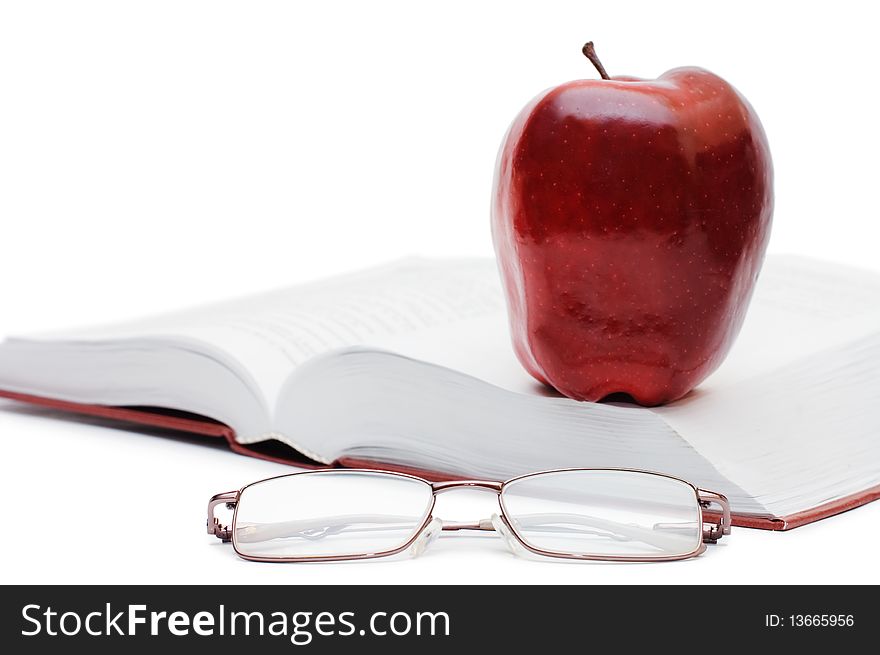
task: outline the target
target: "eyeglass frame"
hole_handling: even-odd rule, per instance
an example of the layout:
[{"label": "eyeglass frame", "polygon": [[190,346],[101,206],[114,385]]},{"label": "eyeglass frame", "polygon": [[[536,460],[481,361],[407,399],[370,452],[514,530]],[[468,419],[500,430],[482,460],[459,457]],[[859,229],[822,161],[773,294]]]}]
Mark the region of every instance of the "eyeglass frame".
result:
[{"label": "eyeglass frame", "polygon": [[[249,561],[285,563],[352,561],[388,557],[404,552],[414,544],[434,519],[433,513],[437,495],[459,488],[467,488],[497,493],[500,512],[498,516],[508,531],[524,549],[535,555],[554,558],[591,561],[636,562],[654,562],[675,561],[697,557],[706,551],[706,544],[713,544],[731,532],[731,515],[729,501],[723,494],[700,488],[679,477],[653,471],[629,468],[589,468],[576,467],[538,471],[517,476],[501,482],[469,479],[432,482],[416,475],[378,469],[360,468],[323,468],[273,476],[244,485],[238,490],[212,495],[207,508],[207,533],[232,544],[237,556]],[[521,480],[546,474],[572,471],[587,472],[632,472],[666,478],[683,483],[694,491],[702,521],[702,538],[698,546],[691,552],[679,555],[643,556],[565,553],[537,548],[527,543],[512,526],[506,515],[501,497],[506,486]],[[333,471],[379,474],[415,480],[427,484],[432,490],[432,499],[426,517],[406,543],[396,548],[378,552],[340,555],[292,556],[272,557],[243,554],[237,547],[233,538],[233,527],[237,523],[238,503],[241,495],[248,487],[272,480]],[[474,523],[442,522],[442,531],[476,530],[483,531],[497,531],[490,518]],[[234,512],[231,524],[225,527],[215,515],[215,510],[220,504]],[[716,504],[721,510],[708,509]]]}]

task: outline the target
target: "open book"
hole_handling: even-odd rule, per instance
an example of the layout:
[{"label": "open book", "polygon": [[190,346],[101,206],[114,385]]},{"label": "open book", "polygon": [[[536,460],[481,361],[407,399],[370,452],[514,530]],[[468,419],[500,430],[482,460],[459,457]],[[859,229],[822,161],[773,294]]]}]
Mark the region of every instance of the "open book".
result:
[{"label": "open book", "polygon": [[503,298],[493,260],[411,260],[285,290],[123,324],[5,340],[0,347],[0,395],[75,411],[224,437],[240,452],[303,464],[371,466],[418,472],[434,477],[504,479],[529,471],[568,467],[622,467],[661,471],[729,496],[736,524],[785,530],[880,497],[880,276],[795,257],[768,257],[740,338],[723,366],[687,398],[666,407],[649,409],[624,404],[582,403],[559,397],[532,380],[520,367],[509,344]]}]

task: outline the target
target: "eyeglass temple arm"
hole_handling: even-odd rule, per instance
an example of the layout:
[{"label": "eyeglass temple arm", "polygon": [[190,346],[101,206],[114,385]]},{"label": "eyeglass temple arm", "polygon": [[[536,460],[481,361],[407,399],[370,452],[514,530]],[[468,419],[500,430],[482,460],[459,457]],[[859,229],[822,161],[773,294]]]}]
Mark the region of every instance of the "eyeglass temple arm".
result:
[{"label": "eyeglass temple arm", "polygon": [[215,512],[216,507],[220,505],[225,505],[227,509],[232,510],[235,508],[238,497],[238,491],[231,491],[215,495],[209,500],[207,511],[207,534],[215,536],[225,542],[230,541],[232,537],[231,530],[231,526],[221,524],[220,520],[216,517]]},{"label": "eyeglass temple arm", "polygon": [[[725,535],[729,535],[731,531],[731,513],[728,499],[720,493],[699,489],[698,493],[700,505],[703,510],[704,523],[709,521],[710,525],[703,530],[703,541],[707,543],[715,543]],[[721,510],[706,510],[716,504]]]}]

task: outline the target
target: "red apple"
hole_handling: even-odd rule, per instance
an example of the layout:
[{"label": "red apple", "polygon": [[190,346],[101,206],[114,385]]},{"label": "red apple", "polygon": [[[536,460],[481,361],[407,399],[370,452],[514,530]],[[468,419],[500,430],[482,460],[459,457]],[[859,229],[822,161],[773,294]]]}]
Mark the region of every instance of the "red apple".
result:
[{"label": "red apple", "polygon": [[741,327],[762,261],[770,230],[773,204],[771,159],[764,131],[751,105],[725,80],[701,68],[677,68],[652,81],[629,77],[608,78],[589,42],[584,50],[604,79],[574,81],[546,90],[525,107],[508,130],[497,161],[492,204],[492,232],[506,293],[515,352],[525,368],[537,379],[576,399],[595,401],[619,391],[648,406],[682,398],[722,362]]}]

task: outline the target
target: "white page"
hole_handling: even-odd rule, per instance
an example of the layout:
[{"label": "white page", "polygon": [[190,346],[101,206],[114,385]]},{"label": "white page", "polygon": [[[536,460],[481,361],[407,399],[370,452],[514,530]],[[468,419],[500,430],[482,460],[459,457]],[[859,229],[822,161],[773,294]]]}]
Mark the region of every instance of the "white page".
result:
[{"label": "white page", "polygon": [[330,353],[305,364],[287,383],[277,417],[281,440],[328,463],[341,456],[345,456],[442,472],[465,478],[502,480],[537,470],[571,467],[629,467],[655,470],[682,477],[705,488],[727,494],[738,511],[761,515],[763,509],[719,472],[655,414],[647,410],[618,407],[600,403],[581,403],[565,398],[542,398],[517,394],[492,386],[453,370],[395,354],[364,348],[352,348]]},{"label": "white page", "polygon": [[472,376],[499,387],[525,394],[559,396],[556,392],[540,384],[525,371],[515,356],[510,338],[506,314],[503,310],[489,314],[429,328],[418,332],[397,334],[381,345],[385,348],[413,358],[440,365]]},{"label": "white page", "polygon": [[[108,341],[127,338],[176,337],[204,342],[231,355],[249,372],[270,407],[274,407],[281,386],[296,366],[315,355],[340,347],[365,344],[393,349],[399,336],[428,331],[440,335],[443,329],[458,322],[469,323],[492,317],[503,338],[504,307],[494,261],[487,259],[434,260],[413,258],[359,272],[250,297],[120,324],[54,332],[27,338],[72,341]],[[433,343],[433,337],[411,342]],[[443,340],[441,336],[437,341],[441,353]],[[476,336],[481,344],[485,334]]]},{"label": "white page", "polygon": [[[876,462],[880,462],[880,449],[866,450],[865,435],[880,435],[878,383],[880,366],[880,350],[867,347],[880,332],[880,275],[798,257],[769,257],[739,339],[721,368],[684,400],[654,410],[726,476],[755,497],[766,501],[773,512],[787,513],[865,489],[868,479],[880,483]],[[812,490],[809,500],[785,498],[793,489]]]},{"label": "white page", "polygon": [[784,516],[862,491],[880,483],[880,368],[880,332],[854,342],[836,346],[773,371],[725,388],[723,393],[708,393],[693,404],[658,412],[672,426],[686,434],[686,440],[711,461],[722,474],[747,492],[774,514]]}]

